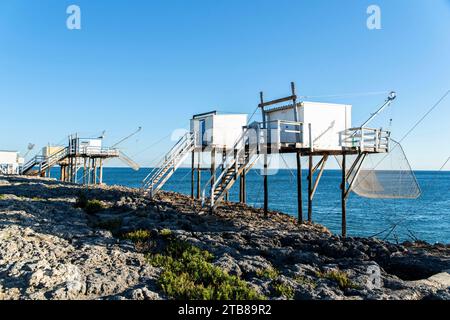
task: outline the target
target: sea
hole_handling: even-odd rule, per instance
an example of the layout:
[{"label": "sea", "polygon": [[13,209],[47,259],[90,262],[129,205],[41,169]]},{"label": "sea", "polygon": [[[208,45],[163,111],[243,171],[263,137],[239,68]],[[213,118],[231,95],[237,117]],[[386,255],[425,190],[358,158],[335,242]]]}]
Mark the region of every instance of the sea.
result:
[{"label": "sea", "polygon": [[[374,199],[362,198],[355,194],[350,195],[347,205],[347,236],[375,237],[385,240],[396,242],[411,241],[419,239],[432,243],[450,243],[450,172],[424,171],[416,171],[415,174],[422,193],[418,199]],[[312,218],[314,222],[324,225],[333,233],[340,234],[341,230],[341,193],[340,189],[341,177],[340,171],[334,170],[325,170],[314,198]],[[269,176],[269,209],[279,211],[290,215],[297,216],[297,199],[296,174],[295,170],[281,169],[277,174]],[[106,167],[104,171],[104,182],[108,185],[117,185],[131,187],[140,187],[142,181],[152,168],[141,168],[138,172],[128,168],[114,168]],[[263,207],[263,177],[258,169],[254,169],[248,173],[246,182],[247,190],[247,204],[256,207]],[[191,191],[191,168],[179,168],[164,186],[163,189],[189,195]],[[301,173],[304,179],[303,184],[304,220],[307,215],[307,171]],[[236,183],[230,191],[230,201],[238,201],[239,183]],[[209,178],[208,172],[202,171],[202,186],[205,186]],[[58,176],[56,167],[53,176]]]}]

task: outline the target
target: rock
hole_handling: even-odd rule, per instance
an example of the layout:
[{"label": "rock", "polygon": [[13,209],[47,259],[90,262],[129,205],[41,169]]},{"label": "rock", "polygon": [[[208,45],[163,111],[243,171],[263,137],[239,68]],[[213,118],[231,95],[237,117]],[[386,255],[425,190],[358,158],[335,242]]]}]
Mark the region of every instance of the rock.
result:
[{"label": "rock", "polygon": [[220,268],[231,275],[235,275],[241,277],[242,273],[241,269],[236,261],[230,255],[226,254],[223,255],[223,256],[219,258],[215,263],[214,261],[214,265]]},{"label": "rock", "polygon": [[[146,254],[163,253],[169,241],[176,239],[187,242],[213,254],[215,266],[246,281],[252,288],[271,299],[281,299],[273,291],[275,281],[293,288],[294,299],[430,299],[449,300],[450,246],[441,244],[433,246],[423,242],[406,243],[399,245],[371,238],[343,238],[333,235],[324,227],[309,223],[298,225],[292,217],[278,212],[270,212],[266,218],[263,210],[240,204],[227,203],[218,207],[214,214],[201,213],[200,203],[186,196],[169,192],[160,192],[155,200],[144,199],[136,189],[122,187],[92,186],[88,192],[89,198],[101,200],[106,208],[90,216],[74,205],[81,191],[86,192],[83,187],[42,178],[18,177],[3,177],[0,181],[0,194],[6,194],[0,203],[0,299],[127,299],[140,300],[169,299],[158,284],[161,269],[152,267],[146,260]],[[318,272],[341,271],[341,277],[349,280],[352,285],[341,288],[336,280]],[[121,234],[137,230],[149,231],[148,236],[134,241],[122,239]],[[371,267],[379,269],[379,285],[373,286]],[[171,235],[161,236],[161,229],[172,229]],[[269,277],[257,271],[270,270]]]}]

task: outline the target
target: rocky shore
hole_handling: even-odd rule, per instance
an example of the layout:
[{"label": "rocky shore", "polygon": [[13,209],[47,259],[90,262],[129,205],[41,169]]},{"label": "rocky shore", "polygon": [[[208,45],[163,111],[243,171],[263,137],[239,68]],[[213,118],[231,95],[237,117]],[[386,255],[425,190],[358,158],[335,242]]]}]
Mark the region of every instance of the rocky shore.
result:
[{"label": "rocky shore", "polygon": [[[153,201],[143,198],[136,189],[102,186],[88,188],[48,179],[0,176],[0,299],[168,299],[184,297],[224,298],[229,297],[278,299],[450,299],[450,245],[430,245],[422,242],[395,244],[369,238],[342,238],[332,234],[323,226],[306,224],[298,225],[292,217],[273,211],[266,218],[261,210],[238,204],[225,204],[213,214],[203,212],[199,203],[185,196],[173,193],[162,193]],[[202,270],[200,275],[193,266]]]}]

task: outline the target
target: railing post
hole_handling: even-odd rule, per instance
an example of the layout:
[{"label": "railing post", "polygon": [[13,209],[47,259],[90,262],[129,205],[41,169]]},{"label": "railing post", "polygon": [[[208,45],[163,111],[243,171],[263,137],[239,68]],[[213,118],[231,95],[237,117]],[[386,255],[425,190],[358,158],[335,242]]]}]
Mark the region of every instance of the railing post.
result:
[{"label": "railing post", "polygon": [[309,135],[309,139],[310,149],[311,153],[313,151],[313,147],[312,132],[311,123],[309,123],[308,125]]},{"label": "railing post", "polygon": [[361,135],[360,146],[360,150],[363,152],[365,150],[364,145],[365,144],[364,139],[364,128],[361,128]]}]

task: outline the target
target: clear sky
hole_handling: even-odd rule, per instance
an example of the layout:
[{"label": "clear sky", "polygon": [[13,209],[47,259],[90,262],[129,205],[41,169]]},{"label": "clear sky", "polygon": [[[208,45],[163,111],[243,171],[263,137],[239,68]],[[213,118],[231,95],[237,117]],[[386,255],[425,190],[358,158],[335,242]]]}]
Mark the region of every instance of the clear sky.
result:
[{"label": "clear sky", "polygon": [[[124,145],[125,151],[144,166],[151,165],[154,158],[171,145],[169,138],[152,147],[154,143],[178,128],[187,128],[192,114],[215,109],[228,112],[252,113],[258,102],[258,91],[263,90],[268,99],[289,94],[289,82],[295,80],[300,95],[320,96],[337,94],[394,90],[398,91],[398,101],[377,121],[382,125],[387,126],[387,119],[392,118],[392,136],[399,138],[450,88],[450,1],[446,0],[276,0],[170,0],[150,1],[100,0],[1,0],[0,8],[0,149],[15,149],[25,151],[29,141],[40,147],[46,144],[62,142],[69,133],[80,132],[84,135],[97,135],[106,129],[108,142],[112,144],[142,125],[143,131]],[[450,155],[450,96],[404,142],[404,148],[414,169],[437,169]],[[353,116],[355,125],[366,119],[385,99],[384,95],[314,99],[354,104]],[[369,30],[366,26],[366,9],[372,3],[381,7],[382,30]],[[66,9],[71,3],[81,7],[81,30],[67,30],[66,25]]]}]

